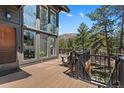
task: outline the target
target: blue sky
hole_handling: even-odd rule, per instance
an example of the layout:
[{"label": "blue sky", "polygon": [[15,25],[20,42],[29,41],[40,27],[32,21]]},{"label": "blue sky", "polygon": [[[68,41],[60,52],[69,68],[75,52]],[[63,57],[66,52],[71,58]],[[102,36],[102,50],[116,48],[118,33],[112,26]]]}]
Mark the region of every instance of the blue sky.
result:
[{"label": "blue sky", "polygon": [[89,13],[90,13],[90,12],[95,10],[97,8],[101,6],[95,5],[68,5],[69,9],[71,10],[70,13],[61,12],[59,16],[59,34],[62,35],[60,34],[71,33],[78,33],[77,30],[81,23],[84,22],[90,29],[91,27],[93,22],[85,15]]}]

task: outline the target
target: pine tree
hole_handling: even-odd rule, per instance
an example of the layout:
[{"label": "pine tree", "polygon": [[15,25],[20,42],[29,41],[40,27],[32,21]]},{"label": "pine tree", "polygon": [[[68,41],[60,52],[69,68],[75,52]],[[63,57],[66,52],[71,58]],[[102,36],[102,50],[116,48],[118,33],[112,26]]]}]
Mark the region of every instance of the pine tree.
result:
[{"label": "pine tree", "polygon": [[104,33],[103,34],[105,37],[106,42],[106,46],[108,58],[108,66],[110,66],[110,34],[113,30],[114,21],[111,16],[113,15],[111,12],[110,6],[109,6],[103,5],[105,6],[100,6],[102,7],[98,8],[93,12],[87,15],[92,21],[95,21],[95,25],[97,25],[103,29],[99,30]]},{"label": "pine tree", "polygon": [[89,38],[90,33],[89,35],[89,30],[88,26],[84,23],[81,23],[78,29],[78,31],[79,33],[77,38],[79,39],[77,40],[80,44],[80,48],[84,50],[88,48],[89,46],[90,41]]}]

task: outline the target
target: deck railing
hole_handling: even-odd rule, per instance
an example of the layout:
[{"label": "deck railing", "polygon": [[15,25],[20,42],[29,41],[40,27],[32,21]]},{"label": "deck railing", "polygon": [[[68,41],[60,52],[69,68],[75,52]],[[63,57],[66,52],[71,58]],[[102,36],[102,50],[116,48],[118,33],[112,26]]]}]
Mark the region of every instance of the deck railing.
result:
[{"label": "deck railing", "polygon": [[[124,75],[119,74],[123,72],[124,72],[124,63],[122,67],[122,64],[123,63],[122,61],[124,61],[124,59],[119,57],[119,56],[116,57],[112,56],[108,55],[110,56],[104,55],[94,55],[89,53],[91,52],[87,51],[82,53],[73,51],[74,52],[71,52],[68,61],[69,59],[69,65],[70,63],[69,67],[71,71],[71,75],[75,78],[82,80],[91,81],[89,82],[96,83],[98,85],[108,87],[115,87],[119,86],[123,87],[124,83],[123,85],[124,79],[121,77],[124,77]],[[109,65],[108,63],[108,59],[110,63]],[[120,63],[121,62],[121,65]]]},{"label": "deck railing", "polygon": [[115,67],[111,75],[109,83],[110,87],[124,87],[124,55],[119,55],[115,57],[114,56],[115,62]]}]

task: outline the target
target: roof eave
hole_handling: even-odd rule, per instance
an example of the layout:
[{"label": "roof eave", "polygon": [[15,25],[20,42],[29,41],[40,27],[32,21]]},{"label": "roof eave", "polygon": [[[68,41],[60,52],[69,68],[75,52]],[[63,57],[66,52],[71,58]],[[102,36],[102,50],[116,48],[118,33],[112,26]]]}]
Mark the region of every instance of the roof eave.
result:
[{"label": "roof eave", "polygon": [[58,5],[58,6],[61,12],[62,11],[69,13],[70,11],[70,9],[65,5]]}]

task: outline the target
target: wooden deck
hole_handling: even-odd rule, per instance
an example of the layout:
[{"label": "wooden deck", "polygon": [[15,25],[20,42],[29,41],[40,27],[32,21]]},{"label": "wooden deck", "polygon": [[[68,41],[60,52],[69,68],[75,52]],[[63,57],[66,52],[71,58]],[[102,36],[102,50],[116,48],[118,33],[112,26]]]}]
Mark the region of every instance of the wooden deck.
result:
[{"label": "wooden deck", "polygon": [[22,69],[18,72],[11,74],[10,74],[6,76],[0,77],[0,87],[18,88],[94,88],[98,86],[93,85],[93,84],[78,80],[75,79],[70,77],[67,75],[63,73],[63,72],[67,70],[69,68],[67,68],[63,66],[61,66],[61,59],[59,58],[60,59],[56,59],[41,63],[39,63],[34,65],[28,66],[21,68]]}]

